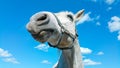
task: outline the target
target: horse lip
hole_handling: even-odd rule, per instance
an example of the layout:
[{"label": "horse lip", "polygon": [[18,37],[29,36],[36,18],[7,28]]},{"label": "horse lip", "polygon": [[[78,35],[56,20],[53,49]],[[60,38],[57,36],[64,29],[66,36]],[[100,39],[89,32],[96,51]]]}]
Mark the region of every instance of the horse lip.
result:
[{"label": "horse lip", "polygon": [[55,30],[53,29],[45,29],[41,30],[37,33],[31,33],[31,35],[36,36],[37,36],[42,32],[44,31],[53,33]]},{"label": "horse lip", "polygon": [[33,38],[39,41],[42,40],[44,40],[45,35],[48,39],[54,32],[54,29],[44,29],[38,32],[39,33],[31,34],[33,37]]}]

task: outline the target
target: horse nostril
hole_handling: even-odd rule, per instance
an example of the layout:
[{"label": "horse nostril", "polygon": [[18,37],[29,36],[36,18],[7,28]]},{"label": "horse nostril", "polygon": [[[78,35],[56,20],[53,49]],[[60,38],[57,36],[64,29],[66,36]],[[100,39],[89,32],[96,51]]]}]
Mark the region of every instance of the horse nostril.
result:
[{"label": "horse nostril", "polygon": [[40,26],[48,24],[50,19],[48,14],[43,13],[41,14],[40,14],[38,18],[36,19],[37,23],[36,21],[37,26]]},{"label": "horse nostril", "polygon": [[41,21],[46,19],[47,17],[47,15],[45,14],[41,14],[39,18],[38,17],[37,21]]}]

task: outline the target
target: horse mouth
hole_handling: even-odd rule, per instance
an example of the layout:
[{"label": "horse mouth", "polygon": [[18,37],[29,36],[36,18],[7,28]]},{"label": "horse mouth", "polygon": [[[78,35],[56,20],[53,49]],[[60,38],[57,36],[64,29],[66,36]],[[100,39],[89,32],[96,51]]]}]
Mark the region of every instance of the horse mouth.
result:
[{"label": "horse mouth", "polygon": [[40,32],[36,34],[32,34],[33,38],[38,41],[43,43],[47,41],[50,37],[50,35],[51,37],[54,32],[54,30],[52,29],[43,29],[45,30],[41,30]]}]

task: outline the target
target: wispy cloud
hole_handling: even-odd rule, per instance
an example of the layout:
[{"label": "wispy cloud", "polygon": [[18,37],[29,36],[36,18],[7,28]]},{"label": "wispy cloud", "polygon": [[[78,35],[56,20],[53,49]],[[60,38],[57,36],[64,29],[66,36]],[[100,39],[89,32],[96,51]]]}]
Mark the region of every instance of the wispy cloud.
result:
[{"label": "wispy cloud", "polygon": [[105,0],[105,4],[106,3],[109,5],[113,4],[115,1],[116,0]]},{"label": "wispy cloud", "polygon": [[93,2],[97,2],[97,0],[90,0]]},{"label": "wispy cloud", "polygon": [[101,25],[100,21],[99,23],[100,15],[93,17],[89,16],[91,15],[91,12],[86,13],[83,17],[82,17],[80,21],[78,21],[77,25],[82,24],[86,22],[91,22],[91,21],[95,22],[97,26],[100,26]]},{"label": "wispy cloud", "polygon": [[49,46],[45,44],[41,44],[35,47],[36,48],[42,51],[47,52],[48,52]]},{"label": "wispy cloud", "polygon": [[92,2],[97,3],[106,3],[107,5],[111,5],[115,3],[118,3],[120,1],[118,0],[91,0]]},{"label": "wispy cloud", "polygon": [[99,20],[100,19],[100,15],[99,15],[95,17],[95,20]]},{"label": "wispy cloud", "polygon": [[9,51],[7,51],[3,50],[5,49],[0,48],[0,56],[3,57],[11,57],[13,55],[7,52]]},{"label": "wispy cloud", "polygon": [[118,38],[119,41],[120,39],[120,30],[118,33],[117,39]]},{"label": "wispy cloud", "polygon": [[85,14],[77,24],[77,25],[81,24],[85,22],[92,21],[94,19],[90,17],[91,12],[89,12]]},{"label": "wispy cloud", "polygon": [[15,58],[11,57],[9,58],[4,58],[3,61],[12,63],[16,64],[20,64],[19,63]]},{"label": "wispy cloud", "polygon": [[[101,62],[97,62],[90,59],[86,59],[87,57],[87,55],[85,57],[84,54],[90,54],[92,53],[92,50],[88,48],[81,47],[80,50],[81,48],[81,53],[83,54],[83,58],[84,60],[83,61],[84,65],[89,66],[93,65],[97,65],[101,64]],[[101,55],[105,54],[101,51],[97,53],[97,55]]]},{"label": "wispy cloud", "polygon": [[112,17],[111,18],[111,19],[108,23],[108,27],[111,32],[118,32],[118,40],[120,40],[120,17],[114,16]]},{"label": "wispy cloud", "polygon": [[113,7],[109,7],[108,6],[107,11],[110,11],[112,8]]},{"label": "wispy cloud", "polygon": [[92,50],[88,48],[81,47],[80,50],[81,48],[81,53],[84,54],[91,54],[92,52]]},{"label": "wispy cloud", "polygon": [[104,52],[101,51],[96,54],[98,55],[104,55]]},{"label": "wispy cloud", "polygon": [[96,25],[99,26],[101,25],[100,21],[99,23],[100,15],[97,16],[93,18],[94,22],[96,22]]},{"label": "wispy cloud", "polygon": [[93,61],[90,59],[84,59],[83,61],[84,65],[88,66],[93,65],[97,65],[101,64],[101,62],[97,62]]},{"label": "wispy cloud", "polygon": [[99,26],[102,24],[99,22],[97,22],[96,25]]},{"label": "wispy cloud", "polygon": [[21,63],[17,61],[12,55],[12,54],[5,50],[1,48],[0,49],[0,57],[2,57],[2,60],[6,62],[15,63],[13,64],[18,64]]},{"label": "wispy cloud", "polygon": [[40,63],[46,64],[50,64],[52,63],[47,60],[44,60]]}]

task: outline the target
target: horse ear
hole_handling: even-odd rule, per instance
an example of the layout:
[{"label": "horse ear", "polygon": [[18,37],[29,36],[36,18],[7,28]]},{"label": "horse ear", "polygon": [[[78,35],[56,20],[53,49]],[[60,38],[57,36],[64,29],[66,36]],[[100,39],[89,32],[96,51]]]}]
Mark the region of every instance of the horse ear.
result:
[{"label": "horse ear", "polygon": [[75,20],[76,22],[80,20],[84,13],[84,9],[83,9],[79,11],[75,14]]}]

